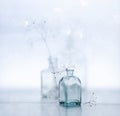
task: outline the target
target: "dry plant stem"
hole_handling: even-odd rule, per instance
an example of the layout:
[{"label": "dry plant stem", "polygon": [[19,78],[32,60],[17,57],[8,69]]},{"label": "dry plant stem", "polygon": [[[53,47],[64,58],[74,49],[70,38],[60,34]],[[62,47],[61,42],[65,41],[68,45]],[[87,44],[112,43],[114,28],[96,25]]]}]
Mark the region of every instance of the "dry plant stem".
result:
[{"label": "dry plant stem", "polygon": [[[47,49],[50,59],[49,59],[52,67],[50,68],[52,68],[52,72],[55,72],[54,65],[53,67],[52,55],[50,49],[46,40],[48,32],[49,31],[46,31],[44,27],[42,30],[41,26],[37,25],[38,26],[40,27],[36,28],[35,28],[38,33],[39,35],[40,33],[40,37],[43,41]],[[44,21],[44,26],[46,23],[46,21]],[[34,22],[33,24],[35,25],[37,23]],[[39,30],[40,28],[40,32]],[[55,76],[54,75],[54,77],[55,77]]]}]

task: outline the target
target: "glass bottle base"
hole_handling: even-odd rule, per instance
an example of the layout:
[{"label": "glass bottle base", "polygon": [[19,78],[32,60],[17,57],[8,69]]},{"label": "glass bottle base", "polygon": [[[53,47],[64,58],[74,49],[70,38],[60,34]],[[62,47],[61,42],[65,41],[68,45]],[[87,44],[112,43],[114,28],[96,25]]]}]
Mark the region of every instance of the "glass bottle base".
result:
[{"label": "glass bottle base", "polygon": [[61,101],[58,103],[62,106],[69,107],[77,107],[81,106],[81,102],[79,101],[75,101],[67,102]]}]

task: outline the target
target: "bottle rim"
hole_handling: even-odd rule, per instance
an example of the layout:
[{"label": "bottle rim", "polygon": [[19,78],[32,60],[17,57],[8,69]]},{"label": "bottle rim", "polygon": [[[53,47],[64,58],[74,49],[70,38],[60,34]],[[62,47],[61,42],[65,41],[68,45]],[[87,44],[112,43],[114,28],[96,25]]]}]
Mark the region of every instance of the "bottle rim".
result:
[{"label": "bottle rim", "polygon": [[74,71],[74,69],[72,68],[66,68],[66,71]]}]

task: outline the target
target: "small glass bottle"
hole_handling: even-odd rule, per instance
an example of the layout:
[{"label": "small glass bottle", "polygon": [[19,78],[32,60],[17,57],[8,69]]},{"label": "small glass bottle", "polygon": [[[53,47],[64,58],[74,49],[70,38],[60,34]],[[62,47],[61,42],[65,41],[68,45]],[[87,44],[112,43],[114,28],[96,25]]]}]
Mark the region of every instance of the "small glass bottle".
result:
[{"label": "small glass bottle", "polygon": [[73,71],[75,70],[71,69],[66,69],[67,75],[68,76],[63,77],[59,82],[59,104],[67,107],[78,106],[82,105],[81,104],[81,93],[82,95],[81,83],[80,79],[77,77],[73,76]]},{"label": "small glass bottle", "polygon": [[58,91],[56,79],[57,64],[57,59],[55,58],[51,58],[51,57],[47,60],[49,60],[49,65],[48,69],[46,69],[42,71],[41,72],[41,94],[42,98],[55,99],[59,98],[58,97]]}]

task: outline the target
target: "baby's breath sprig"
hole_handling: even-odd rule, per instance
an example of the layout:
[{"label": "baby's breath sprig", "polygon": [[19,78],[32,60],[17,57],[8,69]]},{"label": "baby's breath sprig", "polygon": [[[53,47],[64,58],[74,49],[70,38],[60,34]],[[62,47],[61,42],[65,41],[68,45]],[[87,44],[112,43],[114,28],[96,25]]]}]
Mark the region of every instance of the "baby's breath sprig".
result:
[{"label": "baby's breath sprig", "polygon": [[94,92],[92,92],[89,100],[88,101],[83,103],[85,105],[87,105],[91,107],[96,105],[97,96],[96,96]]}]

